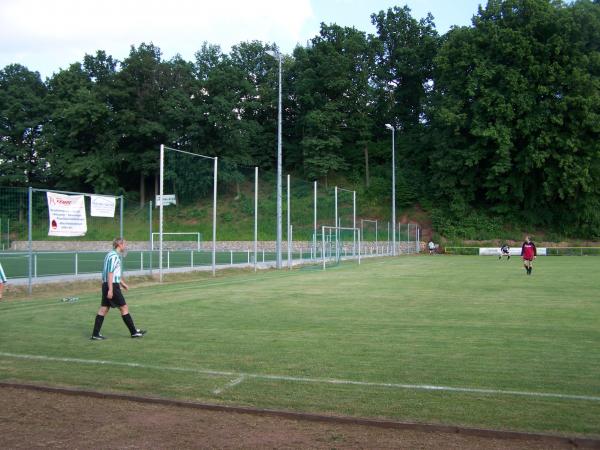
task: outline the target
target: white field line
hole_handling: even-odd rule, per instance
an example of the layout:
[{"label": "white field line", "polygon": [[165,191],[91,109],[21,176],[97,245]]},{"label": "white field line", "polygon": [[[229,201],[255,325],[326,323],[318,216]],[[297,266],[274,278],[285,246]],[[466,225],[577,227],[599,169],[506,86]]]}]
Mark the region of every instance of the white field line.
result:
[{"label": "white field line", "polygon": [[215,389],[213,392],[216,396],[220,394],[224,391],[237,385],[244,381],[245,378],[243,374],[241,376],[232,381],[224,386],[220,388]]},{"label": "white field line", "polygon": [[0,356],[12,358],[31,360],[61,362],[83,364],[118,366],[156,370],[193,373],[215,376],[237,377],[228,386],[238,384],[248,378],[263,380],[269,380],[319,384],[351,385],[356,386],[414,390],[435,391],[481,394],[531,397],[538,398],[546,398],[600,402],[600,396],[577,395],[541,392],[459,387],[427,385],[370,382],[324,378],[313,378],[278,375],[258,374],[239,372],[224,371],[166,366],[147,365],[138,363],[88,359],[53,357],[38,355],[17,354],[0,352]]}]

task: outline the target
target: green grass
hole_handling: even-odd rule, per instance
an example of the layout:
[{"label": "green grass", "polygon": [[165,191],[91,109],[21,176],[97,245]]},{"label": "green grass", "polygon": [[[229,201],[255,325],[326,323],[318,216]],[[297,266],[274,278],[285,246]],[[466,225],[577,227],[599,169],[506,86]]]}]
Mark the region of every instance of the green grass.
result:
[{"label": "green grass", "polygon": [[[191,279],[173,278],[163,285],[145,284],[132,288],[127,297],[136,325],[150,332],[141,340],[131,340],[116,311],[106,318],[103,333],[110,339],[97,343],[88,340],[99,299],[97,292],[80,293],[79,303],[62,303],[50,293],[40,294],[38,299],[0,302],[0,380],[77,387],[227,404],[507,429],[600,436],[600,277],[600,258],[582,257],[538,258],[532,277],[526,277],[517,258],[502,262],[492,257],[450,256],[424,256],[368,260],[359,265],[347,263],[328,271],[281,271],[220,273],[216,279],[202,273]],[[592,397],[588,400],[499,393],[433,391],[385,385],[427,385]],[[332,383],[326,380],[352,381],[364,384]],[[227,385],[246,373],[238,385]],[[44,359],[28,359],[22,355],[40,356]],[[146,368],[122,365],[135,362]]]}]

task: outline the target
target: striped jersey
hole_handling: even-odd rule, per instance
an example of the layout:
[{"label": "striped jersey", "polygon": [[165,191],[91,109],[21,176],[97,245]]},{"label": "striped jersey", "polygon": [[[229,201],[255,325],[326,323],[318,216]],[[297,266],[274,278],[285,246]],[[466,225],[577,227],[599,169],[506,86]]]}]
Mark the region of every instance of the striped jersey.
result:
[{"label": "striped jersey", "polygon": [[7,279],[2,267],[1,263],[0,266],[0,283],[6,283],[7,281]]},{"label": "striped jersey", "polygon": [[121,258],[117,251],[112,250],[105,256],[102,273],[102,282],[108,282],[108,274],[112,272],[113,274],[113,283],[120,283],[122,274],[122,263]]}]

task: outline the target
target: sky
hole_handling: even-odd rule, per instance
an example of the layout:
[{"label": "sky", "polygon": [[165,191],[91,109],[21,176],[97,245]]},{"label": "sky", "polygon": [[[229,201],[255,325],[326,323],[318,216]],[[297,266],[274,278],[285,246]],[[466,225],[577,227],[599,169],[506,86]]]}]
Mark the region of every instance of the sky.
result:
[{"label": "sky", "polygon": [[408,5],[414,18],[419,19],[432,12],[438,33],[443,34],[452,26],[470,25],[479,5],[487,0],[408,0],[397,2],[385,0],[92,0],[0,0],[0,70],[9,64],[17,63],[40,73],[43,79],[75,62],[81,62],[85,54],[94,54],[100,49],[119,60],[126,58],[132,45],[151,42],[160,48],[166,60],[178,54],[188,61],[193,61],[195,52],[201,48],[203,42],[219,45],[226,54],[234,44],[254,40],[277,44],[283,53],[290,54],[296,45],[304,45],[319,32],[320,23],[335,23],[341,26],[352,26],[368,33],[376,32],[370,21],[370,14],[396,6]]}]

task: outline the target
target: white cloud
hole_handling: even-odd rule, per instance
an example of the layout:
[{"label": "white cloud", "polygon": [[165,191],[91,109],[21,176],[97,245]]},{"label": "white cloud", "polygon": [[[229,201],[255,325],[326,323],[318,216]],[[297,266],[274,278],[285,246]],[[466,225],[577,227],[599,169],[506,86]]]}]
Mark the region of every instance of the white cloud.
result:
[{"label": "white cloud", "polygon": [[142,1],[128,0],[1,0],[0,5],[0,68],[11,63],[20,63],[47,76],[60,67],[66,68],[70,63],[82,60],[85,53],[93,53],[97,50],[103,50],[121,60],[128,54],[130,46],[151,42],[160,47],[167,59],[178,53],[190,61],[204,40],[219,45],[226,51],[233,45],[243,41],[257,40],[276,43],[286,52],[291,52],[295,44],[303,40],[302,32],[305,24],[314,14],[309,0],[146,0]]}]

